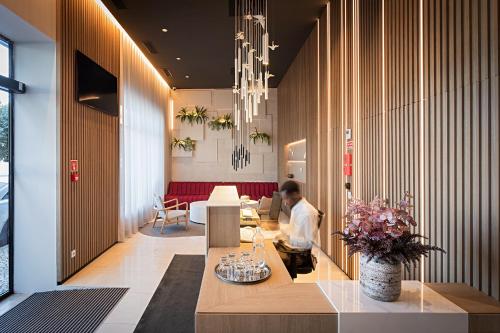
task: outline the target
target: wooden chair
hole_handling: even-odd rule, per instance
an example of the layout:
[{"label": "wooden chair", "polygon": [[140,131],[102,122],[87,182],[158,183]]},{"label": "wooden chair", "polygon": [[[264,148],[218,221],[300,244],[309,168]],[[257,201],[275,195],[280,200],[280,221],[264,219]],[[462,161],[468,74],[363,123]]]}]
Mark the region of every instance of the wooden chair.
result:
[{"label": "wooden chair", "polygon": [[[154,206],[155,214],[153,222],[153,229],[156,223],[159,218],[162,222],[160,233],[163,233],[163,229],[165,225],[174,224],[179,224],[179,222],[185,222],[186,226],[186,230],[188,229],[189,219],[189,212],[188,203],[186,202],[179,203],[177,199],[171,199],[163,202],[161,196],[155,195],[154,198]],[[185,205],[185,211],[179,208]]]}]

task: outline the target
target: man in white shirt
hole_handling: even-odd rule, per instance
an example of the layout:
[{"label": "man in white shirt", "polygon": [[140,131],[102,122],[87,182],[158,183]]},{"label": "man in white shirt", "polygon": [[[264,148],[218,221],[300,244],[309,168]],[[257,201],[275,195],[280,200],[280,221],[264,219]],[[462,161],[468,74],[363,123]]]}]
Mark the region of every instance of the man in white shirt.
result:
[{"label": "man in white shirt", "polygon": [[[310,250],[317,238],[318,230],[318,212],[306,199],[301,196],[299,184],[293,181],[288,181],[282,184],[280,190],[284,204],[291,209],[290,220],[288,227],[282,229],[282,232],[275,241],[275,245],[290,273],[294,277],[296,276],[295,265],[299,266],[306,264],[314,267],[315,258],[311,254]],[[289,265],[293,265],[293,273]],[[293,259],[297,261],[294,263],[290,262]],[[293,253],[293,258],[291,258],[291,253]]]}]

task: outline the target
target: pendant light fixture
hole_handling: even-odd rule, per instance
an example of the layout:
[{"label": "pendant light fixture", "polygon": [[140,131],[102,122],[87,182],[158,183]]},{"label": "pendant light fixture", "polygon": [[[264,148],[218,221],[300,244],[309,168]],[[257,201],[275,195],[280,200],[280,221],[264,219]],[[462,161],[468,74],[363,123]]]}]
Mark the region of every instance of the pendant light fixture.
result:
[{"label": "pendant light fixture", "polygon": [[273,76],[269,71],[269,50],[274,50],[279,46],[273,43],[269,45],[267,6],[267,0],[235,0],[235,16],[234,78],[233,93],[233,116],[234,120],[233,135],[232,165],[234,170],[240,170],[249,165],[251,161],[249,147],[250,141],[249,137],[251,125],[254,117],[258,116],[260,103],[268,99],[268,80]]}]

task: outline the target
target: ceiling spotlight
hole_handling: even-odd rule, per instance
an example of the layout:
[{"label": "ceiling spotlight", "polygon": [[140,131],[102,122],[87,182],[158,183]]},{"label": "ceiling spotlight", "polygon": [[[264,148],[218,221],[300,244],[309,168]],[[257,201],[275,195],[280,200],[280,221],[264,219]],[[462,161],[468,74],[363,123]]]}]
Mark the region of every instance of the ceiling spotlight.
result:
[{"label": "ceiling spotlight", "polygon": [[190,75],[185,75],[185,78],[188,79],[190,78]]},{"label": "ceiling spotlight", "polygon": [[168,29],[164,28],[162,28],[161,31],[164,32],[168,32]]},{"label": "ceiling spotlight", "polygon": [[182,59],[180,57],[176,57],[176,60],[180,61]]}]

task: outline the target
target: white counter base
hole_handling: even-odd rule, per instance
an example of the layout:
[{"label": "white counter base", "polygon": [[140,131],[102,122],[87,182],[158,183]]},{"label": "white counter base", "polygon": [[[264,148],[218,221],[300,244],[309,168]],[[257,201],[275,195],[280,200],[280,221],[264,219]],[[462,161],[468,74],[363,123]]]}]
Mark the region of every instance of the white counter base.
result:
[{"label": "white counter base", "polygon": [[355,333],[359,332],[382,333],[467,333],[468,329],[468,316],[466,312],[442,296],[418,281],[403,281],[401,297],[395,302],[382,302],[374,300],[363,294],[360,288],[359,281],[318,281],[317,283],[338,313],[338,333]]}]

